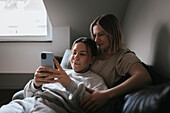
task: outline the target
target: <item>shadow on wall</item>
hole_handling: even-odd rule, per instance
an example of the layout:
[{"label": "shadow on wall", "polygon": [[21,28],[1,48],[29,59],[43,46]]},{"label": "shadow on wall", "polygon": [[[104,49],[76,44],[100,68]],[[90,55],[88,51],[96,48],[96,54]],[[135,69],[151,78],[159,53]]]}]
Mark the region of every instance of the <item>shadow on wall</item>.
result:
[{"label": "shadow on wall", "polygon": [[159,30],[157,32],[153,32],[155,33],[153,39],[155,43],[154,50],[154,55],[153,66],[154,70],[155,70],[162,76],[166,76],[164,77],[170,78],[170,30],[169,30],[167,25],[165,24],[161,25],[161,26],[154,28]]}]

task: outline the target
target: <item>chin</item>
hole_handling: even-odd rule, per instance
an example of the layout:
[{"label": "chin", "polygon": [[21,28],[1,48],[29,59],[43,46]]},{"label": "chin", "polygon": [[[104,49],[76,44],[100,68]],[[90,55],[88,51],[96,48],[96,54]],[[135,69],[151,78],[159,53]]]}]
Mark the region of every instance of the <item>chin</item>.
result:
[{"label": "chin", "polygon": [[81,71],[79,70],[73,70],[77,73],[81,73]]},{"label": "chin", "polygon": [[99,50],[103,50],[105,49],[101,46],[99,46],[98,48]]},{"label": "chin", "polygon": [[76,69],[78,68],[74,68],[72,69],[76,72],[80,72],[82,70]]},{"label": "chin", "polygon": [[83,73],[87,71],[83,70],[75,70],[77,69],[73,70],[78,73]]}]

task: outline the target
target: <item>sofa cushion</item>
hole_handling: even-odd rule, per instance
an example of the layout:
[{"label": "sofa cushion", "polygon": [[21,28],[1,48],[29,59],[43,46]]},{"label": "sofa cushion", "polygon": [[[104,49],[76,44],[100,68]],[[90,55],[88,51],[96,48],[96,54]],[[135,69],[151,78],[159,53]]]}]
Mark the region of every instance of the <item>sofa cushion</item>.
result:
[{"label": "sofa cushion", "polygon": [[123,109],[123,113],[170,113],[169,104],[170,106],[170,83],[167,83],[159,85],[155,86],[152,86],[139,91],[138,92],[129,94],[125,96],[124,105],[122,111]]},{"label": "sofa cushion", "polygon": [[153,85],[157,85],[170,82],[170,79],[163,76],[161,75],[163,74],[157,73],[155,69],[153,69],[153,66],[146,65],[146,64],[142,62],[142,64],[146,69],[149,73],[152,79],[152,81]]},{"label": "sofa cushion", "polygon": [[71,51],[70,49],[66,49],[60,64],[63,69],[70,69],[71,68],[71,64],[69,60],[70,55]]},{"label": "sofa cushion", "polygon": [[12,96],[12,100],[18,99],[22,99],[20,100],[24,99],[24,90],[21,90],[17,92]]}]

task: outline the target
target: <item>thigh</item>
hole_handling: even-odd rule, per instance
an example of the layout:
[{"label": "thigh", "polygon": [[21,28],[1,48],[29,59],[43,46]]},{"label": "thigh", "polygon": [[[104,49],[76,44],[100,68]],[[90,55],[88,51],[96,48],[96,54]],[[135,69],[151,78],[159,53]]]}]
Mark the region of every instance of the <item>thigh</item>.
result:
[{"label": "thigh", "polygon": [[10,104],[3,105],[0,109],[0,113],[22,113],[29,112],[30,108],[34,105],[31,103],[34,103],[34,100],[31,98],[27,99],[21,100],[14,100],[9,103]]},{"label": "thigh", "polygon": [[57,105],[54,103],[46,99],[40,98],[36,98],[36,102],[32,110],[31,109],[31,113],[69,113],[61,106]]}]

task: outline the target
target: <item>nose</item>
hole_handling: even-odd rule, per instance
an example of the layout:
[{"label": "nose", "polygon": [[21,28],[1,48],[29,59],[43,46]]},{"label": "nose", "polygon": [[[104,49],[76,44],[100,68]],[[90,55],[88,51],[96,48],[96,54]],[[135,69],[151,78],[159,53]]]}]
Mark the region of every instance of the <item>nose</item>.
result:
[{"label": "nose", "polygon": [[76,54],[75,57],[76,60],[79,60],[79,54]]},{"label": "nose", "polygon": [[97,36],[96,35],[95,40],[96,43],[99,42],[99,37]]}]

